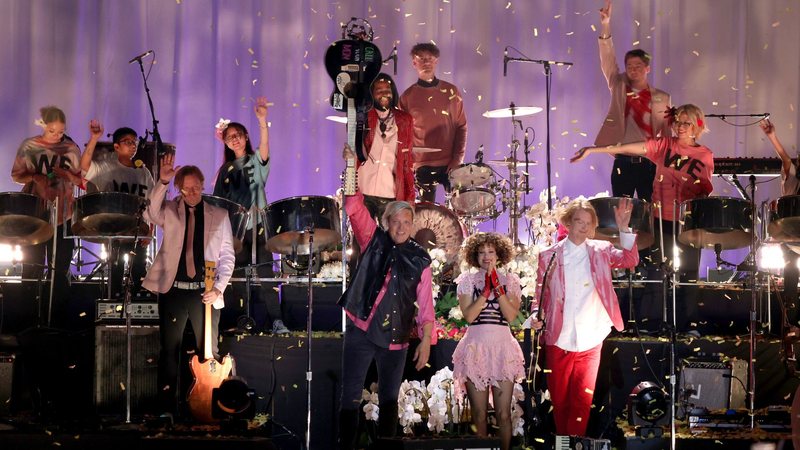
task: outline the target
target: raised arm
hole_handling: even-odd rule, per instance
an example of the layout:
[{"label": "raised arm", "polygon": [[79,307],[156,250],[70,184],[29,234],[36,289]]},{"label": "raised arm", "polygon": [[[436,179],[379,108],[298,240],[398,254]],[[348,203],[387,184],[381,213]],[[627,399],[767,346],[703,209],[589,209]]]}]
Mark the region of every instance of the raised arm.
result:
[{"label": "raised arm", "polygon": [[96,145],[103,133],[104,129],[102,123],[95,119],[94,119],[89,122],[90,139],[80,159],[80,168],[83,174],[89,171]]},{"label": "raised arm", "polygon": [[790,169],[793,163],[791,158],[778,139],[775,130],[774,124],[768,119],[764,119],[759,124],[762,130],[770,141],[782,162],[782,173],[784,177],[789,176]]},{"label": "raised arm", "polygon": [[259,123],[260,135],[259,148],[258,146],[259,155],[262,161],[265,162],[269,160],[269,154],[270,150],[269,143],[269,136],[267,120],[268,110],[268,103],[266,97],[258,97],[254,108],[255,114]]},{"label": "raised arm", "polygon": [[598,38],[599,52],[602,72],[610,88],[612,84],[612,80],[620,73],[615,54],[613,42],[611,38],[611,31],[610,24],[612,7],[611,0],[606,0],[605,7],[600,9],[600,34]]},{"label": "raised arm", "polygon": [[617,154],[625,154],[635,156],[644,156],[647,152],[646,146],[644,141],[626,144],[610,146],[596,147],[585,147],[580,149],[571,157],[570,162],[574,163],[582,160],[590,154],[600,153],[616,155]]}]

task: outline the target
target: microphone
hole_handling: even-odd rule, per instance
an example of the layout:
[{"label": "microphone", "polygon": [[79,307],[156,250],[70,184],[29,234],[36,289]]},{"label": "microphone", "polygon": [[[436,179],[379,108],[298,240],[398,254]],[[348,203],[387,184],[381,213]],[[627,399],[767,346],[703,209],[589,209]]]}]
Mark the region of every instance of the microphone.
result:
[{"label": "microphone", "polygon": [[507,75],[507,67],[509,59],[508,54],[508,47],[505,47],[504,51],[503,64],[503,76],[506,77]]},{"label": "microphone", "polygon": [[527,129],[525,129],[524,134],[524,151],[527,153],[529,146],[529,137]]},{"label": "microphone", "polygon": [[397,75],[397,65],[398,59],[397,46],[395,45],[393,49],[391,58],[393,59],[393,75]]},{"label": "microphone", "polygon": [[148,56],[153,53],[154,53],[153,50],[149,50],[135,57],[128,62],[130,64],[134,62],[141,62],[142,59]]}]

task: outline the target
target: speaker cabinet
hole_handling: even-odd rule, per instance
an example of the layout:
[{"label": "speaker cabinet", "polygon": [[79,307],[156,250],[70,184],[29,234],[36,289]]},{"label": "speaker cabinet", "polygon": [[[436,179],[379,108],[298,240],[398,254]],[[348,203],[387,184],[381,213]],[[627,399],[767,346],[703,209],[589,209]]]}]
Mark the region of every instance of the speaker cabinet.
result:
[{"label": "speaker cabinet", "polygon": [[725,362],[710,362],[685,360],[681,372],[680,388],[683,393],[688,393],[688,402],[697,407],[704,407],[710,409],[737,409],[745,407],[745,390],[744,386],[747,381],[747,362],[737,360]]},{"label": "speaker cabinet", "polygon": [[[333,284],[315,284],[313,288],[313,312],[312,327],[313,331],[342,331],[342,308],[336,304],[342,293],[341,283]],[[308,305],[308,286],[303,284],[282,284],[281,289],[281,302],[286,326],[293,330],[303,330],[307,329]]]},{"label": "speaker cabinet", "polygon": [[158,387],[157,386],[157,365],[160,348],[159,331],[157,326],[131,326],[131,386],[126,386],[127,349],[126,326],[103,325],[95,327],[95,354],[94,399],[96,410],[100,413],[125,413],[126,388],[131,390],[131,410],[135,413],[156,412]]},{"label": "speaker cabinet", "polygon": [[13,354],[0,354],[0,417],[10,415],[12,403],[13,381],[13,377],[15,357]]}]

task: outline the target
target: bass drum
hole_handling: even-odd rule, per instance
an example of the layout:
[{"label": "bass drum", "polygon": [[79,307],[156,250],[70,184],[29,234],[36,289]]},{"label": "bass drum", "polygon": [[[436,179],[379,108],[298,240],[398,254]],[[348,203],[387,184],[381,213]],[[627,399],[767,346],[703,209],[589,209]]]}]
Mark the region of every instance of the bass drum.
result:
[{"label": "bass drum", "polygon": [[132,236],[136,234],[142,237],[149,236],[149,225],[143,219],[139,223],[139,227],[137,232],[137,214],[143,206],[144,198],[132,194],[116,192],[98,192],[84,195],[76,199],[73,209],[72,224],[72,232],[77,236],[87,238],[107,238],[119,236]]},{"label": "bass drum", "polygon": [[239,253],[242,249],[242,244],[248,219],[248,211],[241,205],[225,198],[204,194],[202,197],[204,202],[223,209],[227,211],[231,225],[234,249],[235,253]]},{"label": "bass drum", "polygon": [[426,202],[421,202],[416,204],[412,234],[414,240],[426,249],[439,248],[444,250],[448,264],[455,263],[462,243],[467,234],[463,225],[452,211],[438,204]]},{"label": "bass drum", "polygon": [[[603,198],[595,198],[589,200],[596,212],[598,217],[598,225],[595,232],[595,238],[610,241],[618,246],[619,242],[619,231],[616,222],[614,211],[614,207],[618,206],[621,197],[605,197]],[[636,198],[630,198],[633,204],[633,208],[629,225],[637,235],[636,243],[639,249],[649,248],[654,242],[652,209],[651,204],[643,200]]]},{"label": "bass drum", "polygon": [[313,250],[317,252],[327,249],[341,243],[341,226],[339,208],[333,198],[321,196],[302,196],[283,199],[270,204],[267,210],[267,248],[274,253],[279,253],[284,255],[303,254],[309,254],[309,229],[313,229]]},{"label": "bass drum", "polygon": [[750,202],[741,198],[723,197],[709,197],[687,200],[681,203],[681,221],[678,239],[681,243],[697,248],[715,248],[718,244],[722,250],[742,248],[750,245],[751,240],[750,231],[753,225],[753,217]]},{"label": "bass drum", "polygon": [[50,240],[53,234],[53,227],[49,224],[50,213],[47,203],[44,199],[30,194],[18,192],[2,192],[0,196],[0,242],[15,245],[35,245]]}]

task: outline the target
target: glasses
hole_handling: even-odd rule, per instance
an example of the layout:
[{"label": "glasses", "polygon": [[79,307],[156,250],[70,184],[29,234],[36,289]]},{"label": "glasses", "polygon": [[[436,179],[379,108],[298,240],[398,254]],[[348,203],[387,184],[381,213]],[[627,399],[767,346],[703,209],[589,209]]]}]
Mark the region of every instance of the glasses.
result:
[{"label": "glasses", "polygon": [[438,57],[432,56],[421,57],[419,56],[414,56],[414,59],[419,62],[424,63],[430,63],[434,62],[438,60]]},{"label": "glasses", "polygon": [[224,141],[227,145],[235,140],[240,140],[244,138],[244,135],[241,133],[232,133],[234,134],[230,134],[226,139],[225,137]]},{"label": "glasses", "polygon": [[694,126],[694,123],[690,122],[679,121],[675,121],[674,123],[676,127],[680,128],[682,126],[690,127]]},{"label": "glasses", "polygon": [[120,140],[119,144],[129,146],[135,146],[138,144],[137,140],[131,139]]}]

